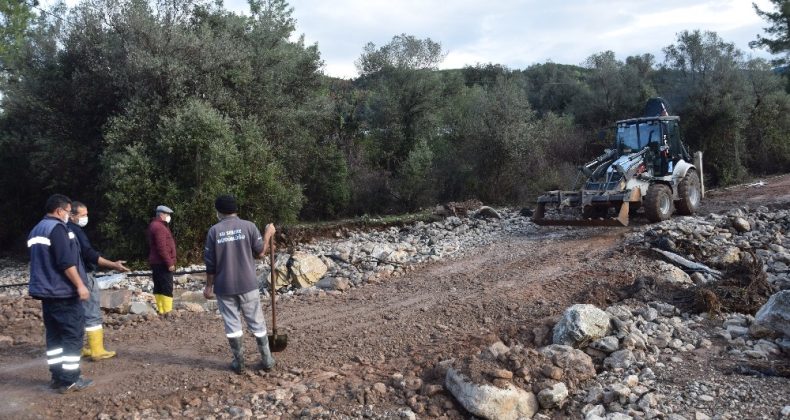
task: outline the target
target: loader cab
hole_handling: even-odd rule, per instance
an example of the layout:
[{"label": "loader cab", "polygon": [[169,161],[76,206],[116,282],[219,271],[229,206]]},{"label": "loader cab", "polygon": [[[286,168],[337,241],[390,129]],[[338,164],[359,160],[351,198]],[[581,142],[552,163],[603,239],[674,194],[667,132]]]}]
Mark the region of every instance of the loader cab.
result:
[{"label": "loader cab", "polygon": [[657,117],[648,117],[617,121],[616,126],[616,145],[619,156],[629,155],[641,152],[646,148],[650,149],[645,152],[645,161],[651,169],[654,176],[665,176],[672,173],[674,166],[680,158],[688,159],[680,137],[679,116],[659,116]]},{"label": "loader cab", "polygon": [[647,146],[657,147],[664,135],[664,127],[659,119],[651,118],[640,118],[636,119],[618,121],[616,125],[616,145],[619,155],[627,155],[640,152]]}]

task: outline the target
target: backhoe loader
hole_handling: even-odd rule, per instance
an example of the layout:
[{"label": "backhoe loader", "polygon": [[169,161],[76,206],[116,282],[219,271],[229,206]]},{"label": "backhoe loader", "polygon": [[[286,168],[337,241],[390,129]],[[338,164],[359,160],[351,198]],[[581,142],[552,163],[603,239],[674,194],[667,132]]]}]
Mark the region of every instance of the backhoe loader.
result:
[{"label": "backhoe loader", "polygon": [[691,215],[695,213],[704,194],[702,179],[702,152],[696,152],[694,165],[681,136],[678,116],[668,116],[666,102],[660,98],[652,98],[646,104],[644,116],[617,121],[615,125],[615,143],[612,149],[606,149],[604,153],[579,168],[579,178],[583,179],[582,187],[577,190],[561,191],[549,191],[539,197],[533,219],[536,224],[543,225],[606,226],[628,226],[629,216],[641,207],[650,223],[666,220],[675,212],[682,215]]}]

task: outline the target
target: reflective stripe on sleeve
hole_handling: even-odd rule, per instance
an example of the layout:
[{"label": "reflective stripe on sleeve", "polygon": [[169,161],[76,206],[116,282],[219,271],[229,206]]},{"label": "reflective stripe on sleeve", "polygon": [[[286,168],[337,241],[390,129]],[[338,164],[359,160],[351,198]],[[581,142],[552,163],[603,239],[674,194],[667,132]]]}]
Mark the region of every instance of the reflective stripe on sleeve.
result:
[{"label": "reflective stripe on sleeve", "polygon": [[80,356],[63,356],[63,362],[66,363],[70,363],[79,362],[80,360]]},{"label": "reflective stripe on sleeve", "polygon": [[243,335],[243,331],[240,330],[238,331],[226,334],[227,338],[235,338],[240,337]]},{"label": "reflective stripe on sleeve", "polygon": [[64,363],[63,362],[62,369],[67,370],[79,370],[79,363],[74,364],[70,364]]},{"label": "reflective stripe on sleeve", "polygon": [[37,244],[42,245],[51,246],[51,242],[49,238],[38,236],[32,238],[28,240],[27,244],[27,248]]},{"label": "reflective stripe on sleeve", "polygon": [[63,357],[55,357],[47,360],[47,364],[49,365],[60,364],[62,361],[63,363]]}]

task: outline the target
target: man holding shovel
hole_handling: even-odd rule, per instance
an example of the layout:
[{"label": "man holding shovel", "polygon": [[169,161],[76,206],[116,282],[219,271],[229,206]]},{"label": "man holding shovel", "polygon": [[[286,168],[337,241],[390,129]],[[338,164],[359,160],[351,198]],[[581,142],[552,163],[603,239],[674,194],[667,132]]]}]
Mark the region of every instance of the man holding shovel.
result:
[{"label": "man holding shovel", "polygon": [[221,195],[214,201],[219,222],[209,229],[205,243],[204,254],[207,282],[203,295],[208,299],[216,295],[219,310],[223,318],[225,331],[233,356],[231,367],[236,373],[242,373],[244,368],[242,315],[255,338],[262,360],[262,369],[269,371],[276,365],[269,347],[266,326],[261,307],[260,296],[255,269],[255,258],[263,258],[268,250],[269,243],[275,232],[273,224],[267,224],[263,237],[255,224],[237,217],[238,208],[235,197],[228,195]]}]

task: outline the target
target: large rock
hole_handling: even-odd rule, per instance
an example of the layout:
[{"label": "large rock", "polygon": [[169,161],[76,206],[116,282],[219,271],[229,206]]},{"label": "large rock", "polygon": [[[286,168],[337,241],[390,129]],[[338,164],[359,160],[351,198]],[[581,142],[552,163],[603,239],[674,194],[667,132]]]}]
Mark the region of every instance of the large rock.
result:
[{"label": "large rock", "polygon": [[545,409],[549,409],[562,406],[569,394],[567,387],[564,383],[560,382],[549,388],[544,389],[540,391],[537,397],[541,407]]},{"label": "large rock", "polygon": [[486,206],[483,206],[476,212],[475,217],[478,218],[483,218],[487,219],[492,218],[497,219],[501,219],[501,215],[497,211],[490,207]]},{"label": "large rock", "polygon": [[125,290],[103,290],[100,295],[100,306],[101,308],[123,313],[127,311],[131,303],[132,291],[124,289]]},{"label": "large rock", "polygon": [[768,301],[760,309],[755,316],[754,323],[760,325],[761,327],[768,328],[786,337],[790,338],[790,290],[783,290],[771,296]]},{"label": "large rock", "polygon": [[537,412],[539,408],[537,399],[533,393],[511,385],[505,389],[500,388],[489,385],[480,385],[472,383],[469,379],[450,367],[447,372],[445,386],[466,410],[475,415],[487,419],[498,419],[505,420],[525,418],[529,419]]},{"label": "large rock", "polygon": [[316,287],[325,290],[331,290],[344,291],[350,289],[350,283],[348,279],[336,277],[326,277],[316,282]]},{"label": "large rock", "polygon": [[593,377],[597,374],[591,357],[582,351],[566,345],[553,344],[542,348],[539,351],[545,356],[553,362],[551,363],[564,370],[564,376],[573,382],[579,382]]},{"label": "large rock", "polygon": [[156,313],[156,312],[151,305],[145,302],[132,302],[129,309],[129,313],[134,314],[143,314]]},{"label": "large rock", "polygon": [[296,251],[291,258],[291,263],[292,285],[300,287],[310,287],[319,281],[326,273],[329,270],[322,260],[316,256],[307,253]]},{"label": "large rock", "polygon": [[710,264],[719,267],[739,262],[741,257],[741,252],[739,248],[734,246],[730,246],[719,250],[716,256],[711,259]]},{"label": "large rock", "polygon": [[204,296],[202,291],[185,291],[176,297],[177,300],[183,302],[188,302],[192,303],[203,304],[207,301]]},{"label": "large rock", "polygon": [[[275,260],[275,286],[277,289],[290,285],[288,263],[290,259],[290,255],[286,254],[279,254]],[[269,266],[265,266],[258,278],[259,289],[263,292],[271,290],[270,289],[271,270]]]},{"label": "large rock", "polygon": [[693,285],[694,283],[691,279],[691,277],[681,269],[676,266],[670,264],[664,263],[660,263],[658,270],[657,276],[662,280],[672,283],[677,284],[682,284]]},{"label": "large rock", "polygon": [[553,343],[578,347],[584,347],[591,342],[609,335],[611,329],[610,324],[610,315],[593,305],[585,304],[576,304],[567,309],[564,314],[562,319],[555,325],[553,332]]}]

